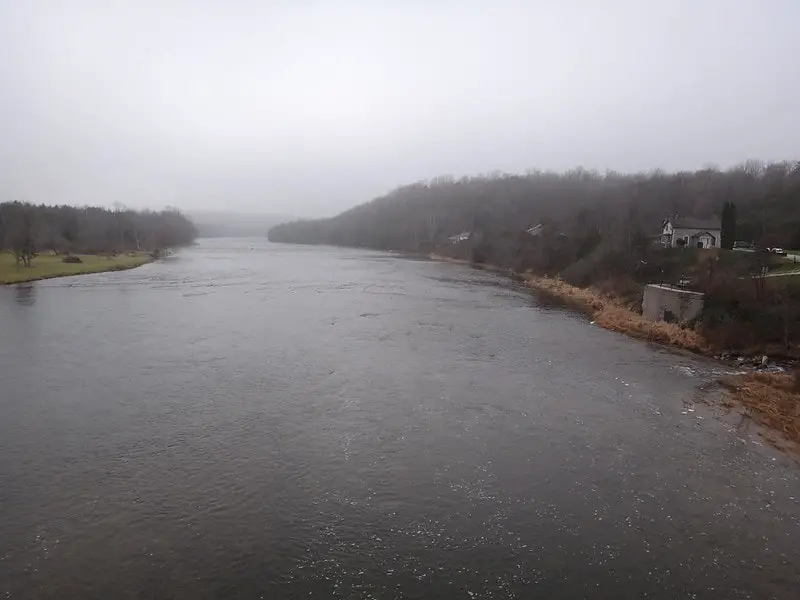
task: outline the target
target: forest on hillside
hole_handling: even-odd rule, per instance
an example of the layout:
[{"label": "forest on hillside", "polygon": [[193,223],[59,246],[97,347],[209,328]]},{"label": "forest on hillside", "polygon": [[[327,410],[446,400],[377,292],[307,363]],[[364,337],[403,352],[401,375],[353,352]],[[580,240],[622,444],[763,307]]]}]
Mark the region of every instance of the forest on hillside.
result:
[{"label": "forest on hillside", "polygon": [[[735,239],[761,246],[800,249],[800,162],[767,163],[750,161],[728,170],[709,168],[692,172],[631,174],[604,173],[578,169],[562,173],[532,171],[522,175],[495,174],[461,178],[443,177],[406,186],[328,219],[290,222],[270,229],[269,240],[277,242],[338,245],[419,253],[433,252],[521,272],[560,277],[575,285],[600,287],[628,301],[631,309],[640,307],[642,286],[649,282],[691,281],[692,288],[707,293],[707,309],[699,326],[709,338],[729,347],[751,347],[758,344],[778,344],[788,350],[800,329],[800,286],[785,285],[798,277],[764,280],[764,274],[775,265],[771,256],[721,250],[665,249],[659,242],[662,223],[666,217],[722,218],[724,247],[730,248]],[[469,240],[453,242],[450,237],[469,231]],[[537,226],[535,236],[525,232],[532,226]]]},{"label": "forest on hillside", "polygon": [[725,202],[733,202],[738,208],[737,238],[767,246],[800,247],[800,162],[767,163],[750,161],[729,170],[705,169],[692,172],[667,173],[659,171],[643,174],[598,173],[580,168],[562,173],[531,171],[523,175],[495,174],[457,179],[447,176],[408,185],[328,219],[291,222],[272,228],[268,237],[275,242],[353,246],[390,250],[413,251],[424,250],[446,242],[448,237],[466,231],[492,238],[513,235],[534,224],[542,224],[577,239],[624,240],[657,234],[664,218],[671,216],[711,217],[720,215]]},{"label": "forest on hillside", "polygon": [[146,251],[156,254],[168,248],[190,244],[195,239],[197,232],[193,223],[176,209],[157,211],[138,211],[127,209],[114,210],[98,207],[87,207],[36,205],[18,202],[0,203],[0,251],[7,251],[14,254],[18,262],[28,263],[37,253],[50,252],[61,254],[79,253],[86,254],[112,253],[130,251]]}]

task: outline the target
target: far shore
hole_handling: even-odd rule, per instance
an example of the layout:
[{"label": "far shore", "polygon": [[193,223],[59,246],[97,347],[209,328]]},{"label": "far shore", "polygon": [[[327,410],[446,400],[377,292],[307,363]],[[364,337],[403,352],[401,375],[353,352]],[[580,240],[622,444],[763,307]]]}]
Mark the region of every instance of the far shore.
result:
[{"label": "far shore", "polygon": [[153,256],[146,252],[137,252],[103,255],[78,254],[72,255],[82,262],[64,262],[65,256],[50,253],[38,255],[32,259],[30,268],[20,263],[18,267],[12,253],[4,252],[0,255],[0,285],[6,285],[24,283],[53,278],[131,269],[135,268],[153,261]]}]

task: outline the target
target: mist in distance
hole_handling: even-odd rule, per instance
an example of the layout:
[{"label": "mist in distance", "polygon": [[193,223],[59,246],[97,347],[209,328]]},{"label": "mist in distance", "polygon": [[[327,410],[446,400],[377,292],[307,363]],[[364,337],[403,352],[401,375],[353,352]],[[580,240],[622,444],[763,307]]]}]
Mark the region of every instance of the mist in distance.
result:
[{"label": "mist in distance", "polygon": [[680,0],[656,3],[628,0],[551,2],[528,0],[404,2],[332,1],[291,2],[144,0],[137,2],[0,0],[0,200],[156,208],[171,205],[191,213],[221,211],[313,217],[331,215],[404,184],[437,176],[570,168],[628,171],[695,169],[711,163],[725,167],[752,158],[782,160],[800,156],[800,37],[800,3],[792,0]]}]

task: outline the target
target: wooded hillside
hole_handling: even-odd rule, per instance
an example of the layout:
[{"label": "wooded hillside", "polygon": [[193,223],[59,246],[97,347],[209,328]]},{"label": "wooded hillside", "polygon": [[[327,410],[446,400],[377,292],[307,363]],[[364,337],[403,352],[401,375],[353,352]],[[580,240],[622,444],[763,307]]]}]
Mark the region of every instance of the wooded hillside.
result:
[{"label": "wooded hillside", "polygon": [[[537,172],[520,175],[501,174],[455,179],[444,177],[407,186],[329,219],[288,223],[271,229],[268,239],[278,242],[356,246],[385,250],[436,253],[522,272],[559,277],[578,287],[592,286],[625,302],[633,310],[640,309],[643,285],[652,282],[680,283],[706,293],[706,309],[696,327],[715,346],[735,350],[793,353],[800,324],[800,276],[765,278],[770,269],[794,268],[790,261],[764,252],[739,252],[725,249],[665,248],[659,243],[662,221],[669,216],[722,219],[724,247],[730,248],[736,239],[762,246],[800,250],[800,162],[765,164],[753,161],[726,171],[706,169],[693,172],[622,175],[613,172],[604,175],[579,169],[561,174]],[[468,239],[448,239],[462,232],[469,232]],[[534,236],[525,231],[534,224]]]},{"label": "wooded hillside", "polygon": [[27,262],[35,253],[52,252],[62,254],[76,253],[91,254],[131,251],[158,252],[167,248],[189,244],[198,235],[193,223],[176,209],[157,211],[112,210],[96,207],[83,207],[36,205],[17,202],[0,203],[0,250],[14,253],[18,261]]},{"label": "wooded hillside", "polygon": [[668,173],[657,171],[645,174],[598,173],[581,169],[560,173],[532,171],[524,175],[496,174],[463,178],[442,177],[405,186],[329,219],[293,222],[275,227],[270,232],[269,239],[279,242],[357,246],[388,250],[421,251],[446,242],[446,238],[462,231],[479,233],[489,240],[513,236],[533,224],[543,224],[579,240],[614,243],[656,234],[664,217],[675,215],[701,217],[721,216],[724,202],[733,202],[738,208],[737,238],[762,245],[800,248],[800,162],[765,163],[750,161],[730,170],[705,169],[692,172]]}]

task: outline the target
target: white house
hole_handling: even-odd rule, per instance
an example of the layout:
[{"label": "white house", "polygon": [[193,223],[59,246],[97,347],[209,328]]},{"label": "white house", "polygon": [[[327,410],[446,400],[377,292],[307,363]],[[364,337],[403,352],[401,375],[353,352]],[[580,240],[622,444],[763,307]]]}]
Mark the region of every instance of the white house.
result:
[{"label": "white house", "polygon": [[468,240],[471,236],[471,232],[462,232],[459,234],[455,235],[448,238],[453,244],[456,244]]},{"label": "white house", "polygon": [[664,246],[671,247],[682,245],[689,247],[706,248],[717,248],[721,246],[721,224],[719,219],[702,219],[677,217],[666,219],[662,224],[661,240]]}]

